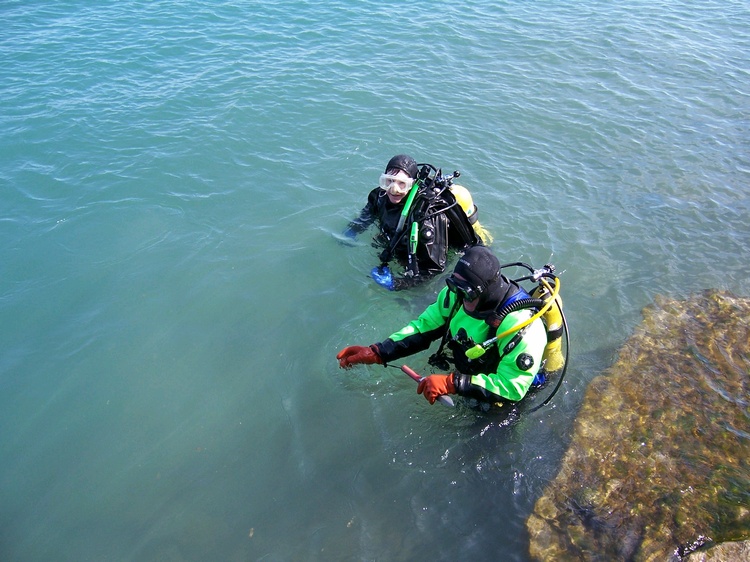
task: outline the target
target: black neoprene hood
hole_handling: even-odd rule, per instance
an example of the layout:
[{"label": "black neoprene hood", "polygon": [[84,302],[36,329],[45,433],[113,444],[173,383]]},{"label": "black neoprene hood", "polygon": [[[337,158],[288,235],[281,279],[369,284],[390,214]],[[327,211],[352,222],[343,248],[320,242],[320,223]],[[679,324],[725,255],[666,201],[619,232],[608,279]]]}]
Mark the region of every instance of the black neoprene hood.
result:
[{"label": "black neoprene hood", "polygon": [[403,154],[399,154],[390,159],[385,169],[386,174],[390,169],[397,169],[406,172],[412,179],[416,179],[418,171],[418,167],[416,161],[410,156]]},{"label": "black neoprene hood", "polygon": [[490,250],[483,246],[475,246],[468,249],[459,260],[454,269],[454,273],[458,274],[465,279],[475,288],[483,292],[499,278],[500,272],[500,265],[499,261]]}]

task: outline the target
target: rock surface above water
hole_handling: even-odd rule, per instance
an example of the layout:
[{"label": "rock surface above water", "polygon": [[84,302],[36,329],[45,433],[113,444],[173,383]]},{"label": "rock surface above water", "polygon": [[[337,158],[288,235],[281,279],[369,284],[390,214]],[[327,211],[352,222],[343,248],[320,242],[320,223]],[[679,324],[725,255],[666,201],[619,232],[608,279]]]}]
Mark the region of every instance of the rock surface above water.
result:
[{"label": "rock surface above water", "polygon": [[528,522],[531,557],[540,560],[680,560],[701,546],[750,539],[750,300],[712,289],[681,302],[661,298],[644,310],[644,321],[624,345],[615,364],[590,383],[559,473],[537,502]]}]

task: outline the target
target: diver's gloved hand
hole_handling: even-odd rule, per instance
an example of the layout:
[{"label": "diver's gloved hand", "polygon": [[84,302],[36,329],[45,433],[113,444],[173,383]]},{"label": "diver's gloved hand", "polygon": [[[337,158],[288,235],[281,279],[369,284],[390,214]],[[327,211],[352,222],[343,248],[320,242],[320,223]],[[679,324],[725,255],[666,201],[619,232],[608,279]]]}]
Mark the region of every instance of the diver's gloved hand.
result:
[{"label": "diver's gloved hand", "polygon": [[360,346],[350,346],[345,348],[338,353],[336,357],[338,359],[340,367],[346,369],[358,364],[384,364],[377,350],[377,348],[374,344],[368,347]]},{"label": "diver's gloved hand", "polygon": [[395,288],[394,280],[391,272],[388,266],[376,266],[371,271],[371,276],[378,284],[391,291],[393,291]]},{"label": "diver's gloved hand", "polygon": [[357,232],[349,226],[347,229],[340,233],[332,233],[332,237],[336,240],[339,245],[352,247],[357,245]]},{"label": "diver's gloved hand", "polygon": [[430,404],[434,404],[440,395],[455,394],[456,392],[452,373],[447,375],[437,374],[433,374],[422,379],[417,388],[417,394],[423,394]]}]

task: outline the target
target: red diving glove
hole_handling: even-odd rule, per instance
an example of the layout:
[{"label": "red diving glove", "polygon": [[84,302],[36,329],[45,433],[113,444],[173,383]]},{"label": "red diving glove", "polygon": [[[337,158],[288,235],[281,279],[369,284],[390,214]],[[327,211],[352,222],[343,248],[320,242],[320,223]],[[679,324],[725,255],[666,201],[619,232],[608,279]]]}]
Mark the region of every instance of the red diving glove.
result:
[{"label": "red diving glove", "polygon": [[345,348],[338,353],[336,357],[338,359],[340,367],[346,369],[358,364],[384,364],[378,353],[375,344],[368,347],[360,346],[350,346]]},{"label": "red diving glove", "polygon": [[433,374],[422,379],[417,388],[417,394],[423,394],[430,404],[434,404],[439,396],[447,394],[455,394],[456,391],[453,379],[453,373],[447,375]]}]

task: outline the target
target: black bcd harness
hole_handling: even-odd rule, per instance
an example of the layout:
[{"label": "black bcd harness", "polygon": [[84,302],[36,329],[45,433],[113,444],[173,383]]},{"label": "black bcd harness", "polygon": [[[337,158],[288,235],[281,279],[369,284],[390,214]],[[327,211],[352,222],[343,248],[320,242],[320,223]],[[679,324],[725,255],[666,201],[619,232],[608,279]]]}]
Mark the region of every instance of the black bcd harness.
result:
[{"label": "black bcd harness", "polygon": [[[407,260],[407,276],[419,276],[419,260],[417,254],[418,247],[416,238],[421,239],[420,257],[429,259],[434,265],[434,270],[442,272],[444,265],[440,245],[448,245],[463,248],[483,243],[476,234],[470,221],[450,190],[453,179],[461,174],[456,170],[451,176],[443,176],[442,171],[429,164],[419,164],[420,168],[417,179],[417,192],[408,211],[407,219],[399,230],[395,232],[387,246],[380,255],[381,264],[385,265],[392,260],[397,247],[404,242],[404,237],[409,233]],[[417,231],[412,232],[415,222]]]}]

